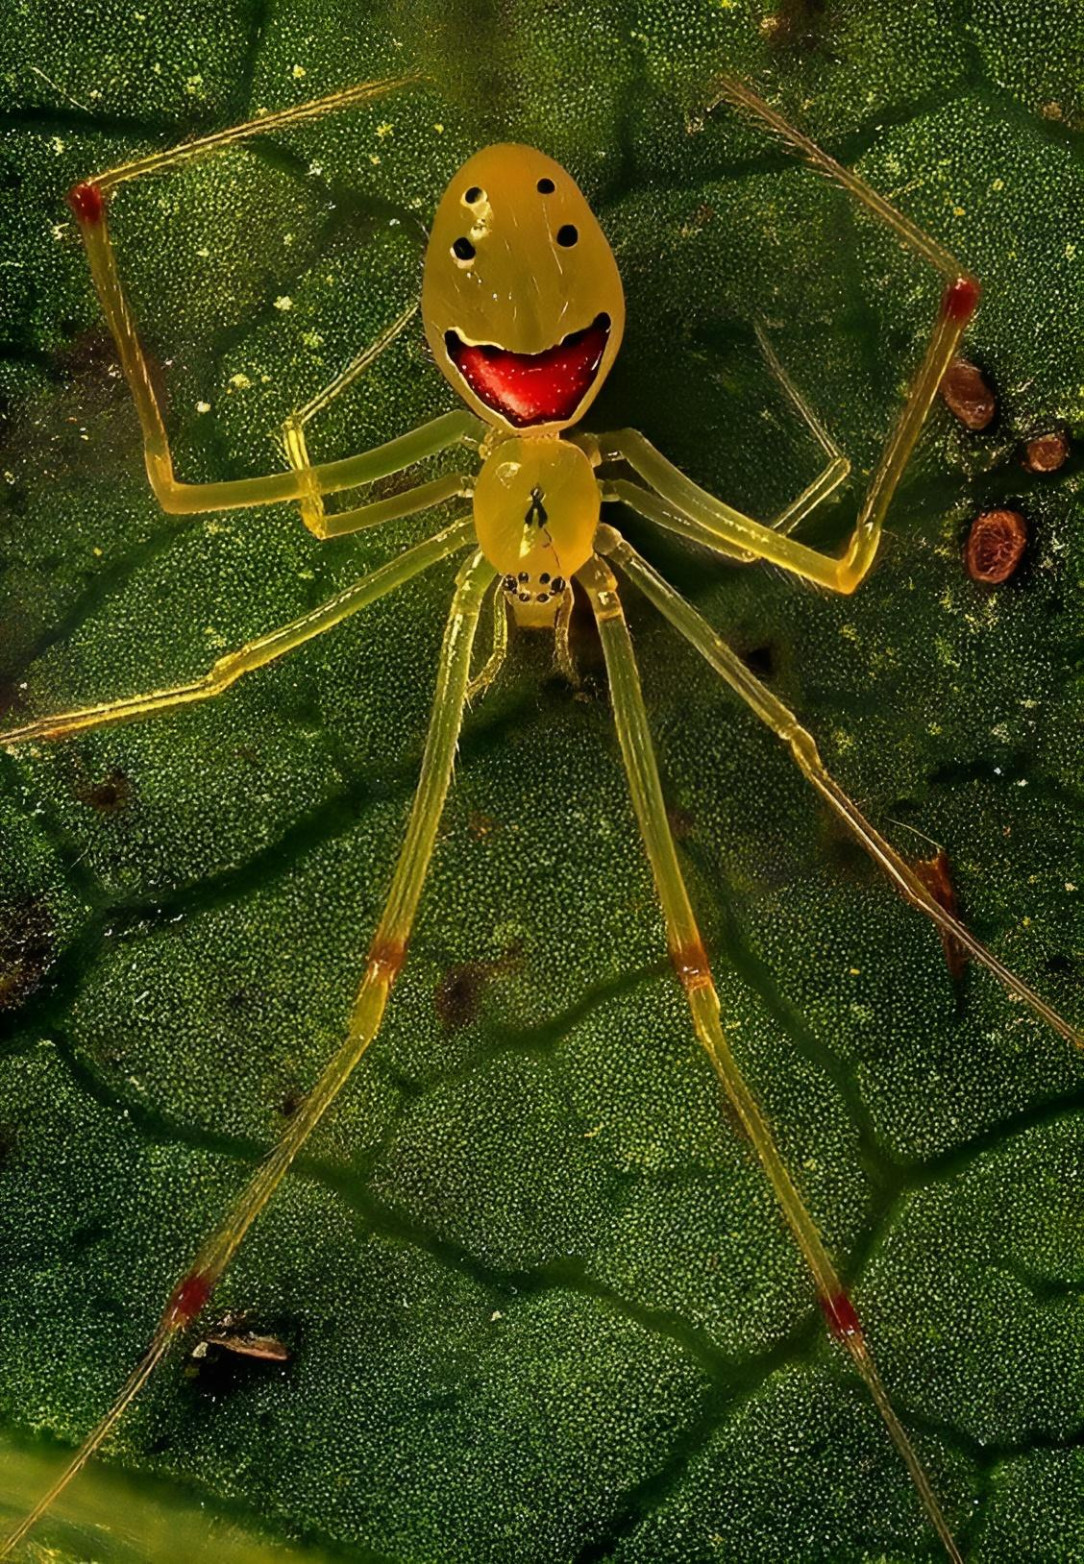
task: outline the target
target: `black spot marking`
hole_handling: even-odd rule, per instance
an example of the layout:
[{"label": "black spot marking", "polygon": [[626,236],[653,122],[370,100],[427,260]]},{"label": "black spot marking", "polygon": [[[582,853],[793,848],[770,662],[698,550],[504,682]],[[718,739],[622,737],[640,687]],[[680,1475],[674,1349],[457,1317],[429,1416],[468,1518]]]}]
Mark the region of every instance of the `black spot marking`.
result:
[{"label": "black spot marking", "polygon": [[504,577],[503,584],[505,590],[511,592],[516,589],[516,578],[510,574]]},{"label": "black spot marking", "polygon": [[566,584],[565,579],[558,576],[553,579],[552,584],[553,593],[560,593],[565,590]]},{"label": "black spot marking", "polygon": [[531,492],[531,502],[525,517],[525,524],[535,521],[540,528],[544,528],[548,519],[547,513],[544,507],[541,487],[536,486]]},{"label": "black spot marking", "polygon": [[548,584],[550,580],[550,576],[548,572],[542,572],[539,577],[540,584],[544,585]]},{"label": "black spot marking", "polygon": [[474,205],[484,198],[484,191],[479,187],[473,186],[466,191],[463,198],[464,202],[469,205]]},{"label": "black spot marking", "polygon": [[550,194],[554,192],[555,186],[553,180],[547,177],[543,177],[537,181],[537,189],[540,194]]},{"label": "black spot marking", "polygon": [[520,572],[517,579],[521,582],[527,582],[529,579],[529,574],[526,572]]},{"label": "black spot marking", "polygon": [[574,246],[578,240],[578,231],[574,225],[570,224],[565,224],[557,231],[556,240],[559,245],[566,248]]},{"label": "black spot marking", "polygon": [[473,259],[476,253],[474,245],[465,237],[459,237],[454,242],[452,246],[453,255],[461,262],[467,262]]}]

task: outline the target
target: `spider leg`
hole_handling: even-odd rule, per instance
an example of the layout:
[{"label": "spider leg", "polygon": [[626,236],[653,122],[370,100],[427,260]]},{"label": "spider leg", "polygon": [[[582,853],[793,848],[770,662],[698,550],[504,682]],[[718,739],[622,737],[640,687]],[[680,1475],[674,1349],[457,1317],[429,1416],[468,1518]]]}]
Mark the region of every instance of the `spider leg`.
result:
[{"label": "spider leg", "polygon": [[495,573],[478,551],[460,569],[445,632],[428,734],[409,823],[380,922],[370,944],[364,976],[353,1005],[345,1039],[293,1116],[277,1144],[243,1189],[219,1227],[201,1245],[190,1267],[171,1292],[147,1353],[123,1387],[113,1407],[87,1437],[61,1475],[30,1512],[0,1544],[0,1559],[6,1559],[103,1443],[177,1337],[199,1315],[255,1219],[259,1216],[306,1141],[351,1075],[380,1027],[390,990],[405,960],[407,943],[433,851],[436,834],[450,783],[466,697],[474,637],[486,588]]},{"label": "spider leg", "polygon": [[831,1334],[844,1345],[870,1393],[905,1464],[928,1517],[954,1564],[963,1562],[924,1469],[885,1392],[855,1309],[841,1282],[810,1213],[784,1165],[769,1128],[729,1048],[720,1020],[720,1007],[707,956],[685,886],[668,821],[633,649],[612,571],[597,554],[577,575],[588,593],[597,622],[607,668],[614,718],[634,807],[664,913],[671,960],[686,993],[696,1034],[769,1180],[786,1221],[814,1281]]},{"label": "spider leg", "polygon": [[[850,474],[851,465],[782,364],[761,323],[756,321],[755,329],[759,344],[773,374],[828,458],[828,462],[807,487],[769,522],[770,530],[784,536],[788,535],[834,493]],[[665,504],[657,495],[625,480],[617,480],[603,488],[603,499],[622,499],[658,524],[687,536],[742,564],[750,564],[758,557],[756,553],[724,542],[701,524],[692,522],[683,512]]]},{"label": "spider leg", "polygon": [[381,96],[420,80],[416,75],[369,82],[190,141],[163,152],[151,154],[74,186],[68,198],[80,229],[98,296],[114,339],[141,426],[148,479],[163,509],[173,515],[294,501],[313,502],[316,497],[360,485],[394,472],[458,443],[477,445],[485,424],[464,409],[440,417],[405,435],[358,456],[312,467],[307,462],[288,471],[258,477],[196,484],[176,481],[168,434],[130,305],[121,282],[108,226],[107,201],[118,185],[207,157],[234,143],[309,120]]},{"label": "spider leg", "polygon": [[[372,342],[368,344],[317,394],[285,420],[281,434],[283,449],[292,468],[304,474],[311,473],[312,469],[304,427],[339,395],[349,388],[401,333],[416,313],[419,305],[415,302],[402,311]],[[324,539],[334,534],[329,531],[324,498],[317,483],[312,483],[311,490],[299,500],[300,515],[305,525],[319,538]]]},{"label": "spider leg", "polygon": [[[851,462],[842,453],[833,438],[781,362],[761,322],[757,321],[754,326],[758,342],[772,372],[781,385],[805,424],[829,459],[826,465],[813,481],[769,523],[772,530],[788,536],[801,522],[834,493],[850,474]],[[750,561],[756,556],[749,554],[742,557]]]},{"label": "spider leg", "polygon": [[317,636],[374,601],[401,586],[419,572],[472,542],[473,522],[466,517],[445,530],[405,551],[306,614],[257,638],[219,659],[205,676],[190,683],[41,718],[0,735],[0,747],[10,748],[35,741],[60,739],[79,732],[139,718],[215,698],[246,673],[263,666]]},{"label": "spider leg", "polygon": [[939,385],[979,300],[980,285],[952,256],[850,170],[846,169],[793,127],[743,83],[725,77],[709,110],[725,100],[760,119],[818,170],[834,180],[891,228],[902,243],[938,270],[946,282],[930,340],[910,386],[907,398],[871,479],[845,552],[838,559],[824,555],[770,526],[763,525],[707,493],[668,461],[636,430],[624,430],[598,438],[603,460],[626,460],[666,504],[707,535],[728,546],[723,552],[754,555],[840,593],[852,593],[869,572],[878,548],[885,514],[912,452]]},{"label": "spider leg", "polygon": [[322,540],[343,536],[409,516],[455,498],[471,499],[473,492],[474,476],[464,473],[454,473],[408,488],[387,498],[371,501],[359,507],[334,513],[322,513],[318,524],[309,528]]},{"label": "spider leg", "polygon": [[823,765],[814,737],[800,724],[795,714],[755,677],[738,655],[719,637],[705,619],[621,537],[608,527],[601,529],[595,546],[612,560],[786,745],[807,780],[910,904],[930,918],[945,933],[957,941],[1016,997],[1067,1041],[1082,1046],[1084,1038],[1027,984],[1002,964],[968,929],[935,899],[921,879],[864,816]]},{"label": "spider leg", "polygon": [[555,646],[555,661],[559,671],[572,687],[578,689],[581,683],[571,650],[570,637],[571,620],[575,596],[570,582],[566,587],[556,614],[554,624]]},{"label": "spider leg", "polygon": [[508,609],[498,582],[494,581],[490,591],[493,620],[491,650],[490,655],[478,672],[472,676],[467,689],[467,701],[473,702],[483,696],[496,678],[506,658],[508,643]]}]

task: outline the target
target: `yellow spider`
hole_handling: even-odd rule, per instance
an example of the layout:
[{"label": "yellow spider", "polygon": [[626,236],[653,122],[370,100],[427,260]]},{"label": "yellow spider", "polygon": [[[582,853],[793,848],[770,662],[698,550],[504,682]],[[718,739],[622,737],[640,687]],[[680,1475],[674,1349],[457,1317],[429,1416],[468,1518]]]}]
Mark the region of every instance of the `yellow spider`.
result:
[{"label": "yellow spider", "polygon": [[[791,532],[847,477],[849,466],[764,341],[770,365],[829,459],[819,477],[767,526],[700,489],[633,429],[602,435],[574,432],[617,357],[626,317],[621,279],[607,239],[572,177],[550,157],[525,145],[503,144],[482,149],[454,175],[437,209],[426,256],[421,311],[433,359],[466,405],[364,454],[320,465],[310,463],[303,429],[309,417],[352,381],[414,312],[409,310],[283,430],[290,469],[269,476],[189,485],[175,476],[167,432],[109,238],[108,201],[122,184],[210,155],[232,144],[408,87],[406,78],[370,82],[143,158],[76,186],[69,197],[141,424],[149,481],[164,510],[177,515],[294,501],[318,538],[340,536],[459,498],[468,503],[463,516],[310,612],[224,656],[197,682],[42,718],[0,736],[7,747],[54,739],[216,697],[242,676],[311,639],[451,554],[464,552],[443,642],[428,736],[407,832],[343,1042],[263,1163],[171,1291],[150,1346],[108,1411],[46,1495],[0,1546],[5,1558],[102,1443],[178,1336],[198,1317],[252,1224],[377,1034],[407,947],[450,780],[467,697],[492,682],[503,660],[509,622],[554,633],[558,663],[572,676],[567,640],[574,581],[580,583],[597,620],[629,788],[664,914],[672,963],[686,994],[694,1030],[767,1177],[815,1285],[830,1331],[842,1343],[871,1394],[949,1558],[961,1558],[931,1484],[885,1393],[858,1316],[727,1044],[709,962],[675,852],[614,568],[630,579],[784,743],[815,790],[903,895],[1064,1037],[1077,1042],[1076,1032],[968,932],[863,816],[824,767],[813,738],[692,607],[602,517],[603,507],[620,500],[651,521],[734,561],[766,560],[834,592],[852,593],[872,566],[887,510],[943,375],[979,299],[979,286],[946,251],[736,80],[721,80],[710,108],[726,101],[753,116],[890,226],[899,240],[942,274],[944,289],[929,344],[863,499],[849,543],[838,559],[795,541]],[[454,446],[464,452],[463,470],[332,515],[323,497],[371,483]],[[472,680],[472,648],[487,593],[494,610],[493,654]]]}]

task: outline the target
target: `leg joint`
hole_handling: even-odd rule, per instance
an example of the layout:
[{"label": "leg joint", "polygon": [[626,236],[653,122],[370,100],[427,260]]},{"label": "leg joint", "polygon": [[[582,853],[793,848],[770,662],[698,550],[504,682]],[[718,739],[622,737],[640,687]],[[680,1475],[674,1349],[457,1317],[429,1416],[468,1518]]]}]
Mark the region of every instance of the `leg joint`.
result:
[{"label": "leg joint", "polygon": [[697,937],[691,940],[670,945],[669,953],[674,970],[687,993],[713,986],[709,958],[701,940]]}]

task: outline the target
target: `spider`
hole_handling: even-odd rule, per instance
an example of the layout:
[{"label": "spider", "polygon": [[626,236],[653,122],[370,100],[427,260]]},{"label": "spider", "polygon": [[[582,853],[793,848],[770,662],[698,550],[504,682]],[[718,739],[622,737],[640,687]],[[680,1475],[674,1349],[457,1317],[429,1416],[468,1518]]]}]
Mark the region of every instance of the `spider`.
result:
[{"label": "spider", "polygon": [[[344,1041],[292,1115],[278,1143],[172,1287],[147,1352],[55,1483],[0,1546],[6,1558],[103,1443],[177,1339],[195,1322],[256,1218],[377,1035],[407,947],[434,846],[467,702],[494,682],[505,656],[510,617],[519,628],[553,633],[558,666],[575,681],[568,639],[574,581],[583,589],[597,624],[631,798],[665,920],[669,952],[696,1033],[807,1267],[829,1329],[864,1382],[947,1556],[962,1559],[929,1478],[882,1385],[863,1325],[728,1044],[708,957],[686,888],[667,815],[616,571],[634,585],[786,746],[811,787],[902,894],[1064,1038],[1079,1042],[1076,1032],[960,923],[864,816],[823,765],[813,737],[682,596],[601,515],[619,501],[655,524],[734,562],[767,561],[826,590],[853,593],[873,565],[886,513],[943,375],[979,300],[979,285],[950,254],[738,80],[722,78],[708,108],[727,103],[753,117],[890,227],[898,240],[940,274],[944,287],[932,334],[840,557],[829,557],[795,539],[794,530],[845,481],[850,467],[761,332],[768,363],[828,460],[819,476],[767,526],[702,490],[633,429],[598,435],[576,430],[619,353],[625,314],[621,278],[603,231],[567,170],[539,150],[509,143],[477,152],[453,177],[437,208],[426,255],[421,310],[432,359],[466,405],[362,455],[313,465],[304,434],[308,419],[355,379],[414,313],[408,309],[315,399],[287,420],[282,436],[290,467],[270,476],[194,484],[177,479],[163,417],[109,235],[108,202],[118,187],[258,136],[409,87],[409,76],[366,83],[142,158],[73,187],[69,198],[141,425],[148,479],[163,509],[172,516],[292,502],[316,537],[328,540],[462,499],[468,512],[304,615],[221,657],[202,680],[34,720],[0,736],[11,750],[215,698],[242,677],[312,639],[443,559],[463,554],[444,635],[420,778],[390,890],[372,940]],[[406,470],[430,455],[451,449],[470,453],[459,471],[332,514],[324,498]],[[472,674],[474,643],[488,596],[493,612],[493,651],[479,672]]]}]

